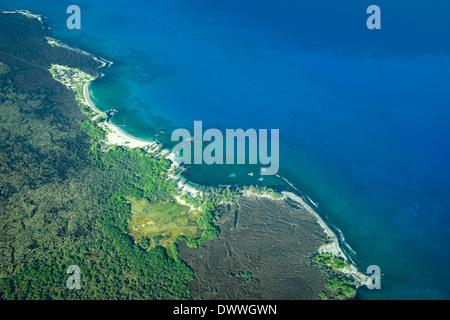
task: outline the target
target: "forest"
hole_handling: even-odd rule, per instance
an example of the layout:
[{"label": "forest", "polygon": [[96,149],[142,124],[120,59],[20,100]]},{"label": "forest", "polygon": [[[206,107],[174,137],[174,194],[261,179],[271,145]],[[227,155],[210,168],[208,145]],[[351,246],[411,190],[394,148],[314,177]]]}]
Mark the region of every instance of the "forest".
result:
[{"label": "forest", "polygon": [[[177,257],[177,242],[185,240],[193,247],[218,236],[219,230],[213,225],[214,211],[221,201],[237,199],[237,191],[224,188],[205,189],[202,198],[186,200],[203,210],[197,221],[204,231],[199,239],[178,238],[169,250],[157,245],[150,248],[135,243],[127,228],[131,215],[130,198],[154,202],[172,202],[179,191],[168,174],[171,161],[137,149],[105,145],[102,141],[106,133],[84,115],[73,91],[53,79],[50,70],[54,60],[84,71],[92,76],[96,75],[95,61],[83,54],[50,45],[45,39],[45,33],[37,21],[20,16],[2,14],[0,18],[0,25],[14,30],[10,33],[2,33],[0,54],[0,124],[0,299],[186,299],[190,297],[187,284],[193,277],[193,271]],[[69,275],[66,271],[70,265],[77,265],[81,271],[81,290],[69,290],[66,285]],[[18,49],[17,38],[22,39],[27,51]],[[31,58],[32,53],[40,53],[39,58]]]},{"label": "forest", "polygon": [[[127,232],[127,223],[131,214],[130,205],[124,197],[145,198],[158,201],[170,200],[178,192],[173,182],[167,177],[168,161],[137,150],[131,151],[115,147],[102,153],[98,133],[80,110],[74,93],[53,79],[49,70],[53,62],[84,70],[93,76],[97,74],[98,63],[91,58],[78,52],[51,46],[45,38],[47,30],[35,19],[29,19],[18,14],[0,14],[1,37],[0,48],[0,281],[0,299],[186,299],[190,297],[187,284],[193,277],[193,271],[181,261],[170,258],[164,248],[156,247],[147,251],[135,244]],[[66,271],[70,265],[78,265],[81,271],[81,290],[70,290],[66,285],[69,275]]]},{"label": "forest", "polygon": [[[26,92],[19,90],[10,79],[10,74],[15,68],[2,63],[0,67],[0,179],[1,183],[0,204],[0,297],[6,299],[189,299],[187,283],[193,276],[192,270],[182,262],[168,257],[164,248],[157,247],[147,251],[135,244],[125,228],[130,217],[130,206],[124,196],[157,200],[171,199],[176,192],[174,184],[167,179],[168,161],[156,158],[139,150],[130,151],[112,147],[108,152],[101,152],[99,144],[81,130],[81,126],[64,118],[41,91]],[[65,270],[72,264],[81,267],[81,290],[70,290],[65,286],[69,275]]]},{"label": "forest", "polygon": [[[217,208],[220,204],[236,202],[244,189],[258,195],[265,194],[279,200],[283,195],[269,188],[256,186],[242,187],[199,187],[202,196],[192,198],[182,194],[181,200],[199,209],[201,213],[196,221],[203,233],[195,238],[177,237],[170,248],[161,247],[161,235],[153,236],[144,243],[135,243],[128,226],[132,216],[130,199],[142,200],[151,203],[170,203],[179,193],[175,183],[168,175],[171,161],[140,149],[105,145],[102,141],[106,133],[83,113],[73,91],[53,79],[49,68],[55,63],[79,69],[92,76],[97,76],[98,63],[86,54],[49,44],[45,38],[47,31],[37,21],[17,14],[0,14],[0,26],[4,32],[0,33],[0,300],[53,299],[117,300],[190,299],[188,284],[194,277],[194,271],[177,257],[178,243],[185,240],[188,247],[196,248],[219,236]],[[343,278],[330,279],[324,298],[354,296],[353,286]],[[81,289],[68,289],[67,282],[70,276],[67,272],[68,266],[77,265],[81,271]],[[320,256],[316,262],[327,264],[330,257]],[[241,274],[250,281],[251,273]],[[334,259],[331,264],[341,263]]]}]

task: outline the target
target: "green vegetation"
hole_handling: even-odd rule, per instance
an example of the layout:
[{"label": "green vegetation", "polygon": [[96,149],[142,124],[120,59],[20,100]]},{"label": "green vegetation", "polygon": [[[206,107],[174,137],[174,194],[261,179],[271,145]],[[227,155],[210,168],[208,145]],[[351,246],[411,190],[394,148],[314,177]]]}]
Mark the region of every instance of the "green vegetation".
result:
[{"label": "green vegetation", "polygon": [[322,300],[328,300],[328,298],[327,294],[323,291],[322,290],[319,294],[319,298]]},{"label": "green vegetation", "polygon": [[[187,283],[193,279],[193,271],[177,258],[178,242],[185,241],[189,247],[197,247],[219,235],[215,212],[220,203],[236,202],[241,190],[237,188],[201,188],[201,196],[193,198],[185,195],[180,198],[199,210],[191,211],[173,202],[179,191],[168,174],[171,162],[139,149],[106,146],[101,141],[107,133],[96,124],[104,120],[87,105],[83,95],[84,84],[93,79],[100,64],[88,56],[61,47],[59,43],[42,41],[45,31],[38,22],[10,14],[1,16],[0,23],[4,36],[2,40],[2,59],[9,64],[0,63],[0,299],[186,299],[190,297]],[[352,287],[348,280],[330,278],[321,297],[351,297]],[[70,290],[65,286],[69,275],[65,272],[71,264],[81,268],[81,290]],[[267,194],[276,199],[282,198],[280,194],[269,188],[251,186],[246,189],[259,195]],[[254,276],[248,271],[239,274],[250,281]],[[329,267],[339,267],[341,262],[332,260]],[[17,39],[21,39],[21,48],[17,51]]]},{"label": "green vegetation", "polygon": [[[193,280],[193,271],[182,262],[169,256],[162,246],[151,246],[148,240],[137,245],[128,233],[128,224],[132,217],[130,199],[147,199],[153,203],[169,203],[178,192],[173,181],[169,179],[167,172],[171,164],[168,160],[156,157],[141,150],[132,150],[114,147],[107,150],[81,130],[92,126],[88,123],[78,123],[60,111],[66,108],[77,108],[74,104],[60,105],[52,100],[41,90],[24,91],[17,88],[10,73],[12,68],[0,63],[0,179],[2,183],[0,200],[0,299],[189,299],[188,281]],[[78,265],[81,270],[81,290],[70,290],[65,286],[69,276],[66,272],[69,265]]]},{"label": "green vegetation", "polygon": [[248,190],[253,193],[257,195],[268,195],[274,199],[280,199],[282,198],[282,194],[272,189],[265,186],[261,186],[255,185],[257,186],[250,185],[252,186],[244,187],[244,190]]},{"label": "green vegetation", "polygon": [[321,292],[318,297],[322,299],[336,299],[340,300],[353,298],[356,294],[356,289],[354,281],[346,276],[340,273],[341,270],[349,266],[342,257],[338,257],[328,252],[316,253],[310,258],[311,262],[322,267],[327,277],[327,281],[324,286],[326,290]]},{"label": "green vegetation", "polygon": [[136,241],[140,243],[142,239],[152,239],[152,243],[149,247],[158,245],[167,248],[171,248],[176,238],[180,236],[184,236],[189,239],[194,239],[200,237],[202,230],[196,221],[201,212],[189,209],[189,207],[180,205],[175,202],[149,202],[144,200],[138,201],[132,199],[128,199],[131,204],[132,217],[128,224],[128,229],[130,234]]},{"label": "green vegetation", "polygon": [[329,267],[332,269],[336,270],[338,269],[342,269],[349,266],[349,264],[345,262],[343,258],[341,257],[337,257],[330,253],[324,252],[322,252],[312,257],[311,261],[319,265],[321,265]]},{"label": "green vegetation", "polygon": [[282,195],[270,188],[257,186],[251,186],[242,188],[238,187],[233,188],[229,186],[223,187],[211,187],[197,186],[197,188],[201,193],[201,195],[193,198],[183,194],[180,199],[193,206],[200,209],[202,213],[198,218],[197,222],[204,230],[200,238],[194,239],[187,239],[183,236],[174,243],[175,246],[179,241],[186,240],[187,247],[197,248],[204,243],[210,240],[216,239],[219,235],[219,230],[215,224],[219,217],[214,214],[220,204],[229,203],[235,203],[243,190],[249,190],[258,195],[269,194],[273,199],[278,199],[282,197]]},{"label": "green vegetation", "polygon": [[153,237],[152,238],[152,242],[155,246],[159,245],[160,241],[164,239],[164,237],[160,235],[158,235]]},{"label": "green vegetation", "polygon": [[[84,96],[84,88],[85,84],[93,80],[94,77],[84,72],[78,68],[71,68],[67,66],[53,64],[49,70],[53,78],[75,92],[75,97],[82,111],[88,118],[92,119],[99,114],[93,111],[87,103]],[[96,122],[98,123],[98,119]]]},{"label": "green vegetation", "polygon": [[[205,197],[187,199],[185,195],[183,199],[190,204],[194,204],[200,209],[190,214],[175,214],[169,217],[165,216],[164,209],[160,208],[151,214],[145,214],[139,206],[138,201],[127,198],[132,204],[132,211],[136,213],[129,225],[130,234],[134,237],[136,242],[144,248],[146,243],[140,244],[143,237],[153,237],[156,235],[164,236],[157,244],[167,248],[175,246],[181,240],[186,240],[189,247],[196,247],[209,240],[217,238],[219,234],[218,229],[213,225],[214,219],[213,213],[220,201],[229,201],[232,197],[236,198],[237,193],[232,193],[229,189],[219,188],[209,188],[203,193],[209,195]],[[85,83],[91,81],[92,77],[79,69],[53,64],[50,71],[54,79],[62,83],[76,93],[76,98],[83,113],[92,119],[81,122],[81,129],[95,139],[100,140],[104,138],[107,134],[105,130],[97,125],[100,122],[105,119],[100,117],[95,118],[96,115],[86,103],[83,90]],[[173,258],[176,258],[174,248],[168,251]],[[174,206],[167,203],[166,209]],[[111,163],[121,163],[115,159]],[[152,203],[152,206],[158,206],[159,204]],[[113,149],[116,153],[120,151]],[[195,217],[196,222],[191,218]],[[163,222],[170,223],[167,225]]]},{"label": "green vegetation", "polygon": [[98,126],[95,122],[88,120],[86,120],[81,122],[81,129],[87,133],[88,135],[92,137],[100,140],[106,137],[106,131],[102,128]]},{"label": "green vegetation", "polygon": [[356,290],[354,287],[354,282],[350,279],[346,277],[342,276],[333,276],[335,277],[330,277],[325,285],[325,288],[329,290],[335,294],[335,298],[340,300],[347,299],[352,297],[356,294]]},{"label": "green vegetation", "polygon": [[[93,78],[78,69],[54,64],[50,70],[52,77],[70,88],[75,94],[77,103],[85,115],[92,118],[74,121],[58,112],[55,104],[39,91],[21,92],[9,78],[10,68],[0,63],[0,101],[2,110],[0,136],[0,178],[6,183],[0,201],[2,206],[0,226],[6,232],[1,237],[0,258],[0,299],[184,299],[189,297],[187,282],[193,279],[193,271],[177,258],[177,243],[185,240],[190,247],[197,247],[207,241],[218,237],[220,231],[213,225],[217,218],[214,213],[220,203],[236,201],[239,191],[228,188],[203,188],[201,196],[193,198],[182,195],[182,199],[199,210],[176,204],[173,200],[179,191],[168,174],[171,165],[170,161],[141,150],[102,145],[107,132],[97,125],[102,120],[85,104],[82,85]],[[65,271],[69,265],[76,264],[82,269],[82,289],[73,291],[66,288],[65,282],[69,276]],[[14,166],[9,165],[14,158]]]},{"label": "green vegetation", "polygon": [[239,195],[239,189],[232,189],[229,187],[208,187],[210,188],[200,187],[201,195],[194,198],[184,195],[179,198],[185,202],[197,208],[199,208],[202,213],[197,219],[197,223],[204,229],[200,238],[196,239],[187,239],[187,247],[196,248],[207,241],[215,239],[219,236],[219,230],[213,223],[217,221],[217,217],[214,214],[219,204],[224,203],[228,203],[236,201]]},{"label": "green vegetation", "polygon": [[252,273],[248,271],[244,272],[241,271],[239,274],[240,276],[244,278],[248,281],[251,281],[253,277]]},{"label": "green vegetation", "polygon": [[138,244],[142,248],[146,250],[150,248],[151,244],[150,239],[146,237],[142,237]]},{"label": "green vegetation", "polygon": [[47,40],[48,42],[52,47],[63,46],[63,43],[60,41],[59,40],[47,37]]}]

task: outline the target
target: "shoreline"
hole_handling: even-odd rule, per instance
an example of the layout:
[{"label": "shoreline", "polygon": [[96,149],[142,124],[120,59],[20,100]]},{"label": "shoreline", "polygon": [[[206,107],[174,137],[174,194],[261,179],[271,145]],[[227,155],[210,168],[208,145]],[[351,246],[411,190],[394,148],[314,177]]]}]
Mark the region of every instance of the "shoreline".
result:
[{"label": "shoreline", "polygon": [[1,13],[7,13],[5,14],[14,13],[18,13],[26,16],[29,18],[33,18],[38,19],[42,24],[43,22],[43,16],[39,14],[34,14],[27,10],[17,9],[19,10],[15,10],[11,11],[5,10],[1,11]]},{"label": "shoreline", "polygon": [[[199,208],[195,208],[191,205],[180,199],[181,195],[186,194],[194,197],[201,193],[200,191],[189,185],[187,179],[184,183],[174,172],[178,170],[181,165],[175,161],[175,154],[166,149],[162,149],[160,144],[156,141],[147,140],[136,137],[120,128],[109,121],[104,121],[98,124],[98,125],[107,131],[107,134],[104,142],[109,145],[116,145],[133,149],[134,148],[139,148],[143,149],[147,152],[162,156],[167,160],[171,161],[172,165],[168,173],[169,177],[176,182],[177,187],[180,191],[179,195],[175,197],[176,201],[180,204],[189,206],[192,210],[196,210]],[[91,82],[96,80],[98,76],[92,80],[84,84],[83,91],[83,97],[86,104],[95,112],[102,116],[106,116],[106,113],[98,109],[90,96],[89,86]],[[107,64],[103,64],[98,69],[105,67]]]},{"label": "shoreline", "polygon": [[[275,200],[284,200],[289,199],[297,203],[313,216],[328,238],[327,242],[320,247],[317,252],[329,252],[336,256],[343,258],[350,266],[341,270],[341,272],[350,276],[354,279],[356,286],[359,287],[366,285],[369,278],[359,270],[347,256],[340,245],[338,237],[335,232],[331,229],[323,219],[301,196],[288,191],[282,191],[283,198],[275,199],[270,196],[265,194],[258,195],[246,190],[241,196],[250,196],[263,197]],[[107,144],[114,145],[125,146],[131,148],[142,148],[149,152],[156,154],[155,150],[161,145],[157,142],[138,138],[126,132],[112,123],[103,121],[100,125],[108,131],[105,141]],[[175,159],[175,154],[166,149],[162,149],[161,154],[173,164],[169,172],[169,177],[176,181],[178,189],[180,190],[180,195],[176,196],[175,200],[180,204],[189,206],[193,210],[198,210],[179,198],[183,194],[187,194],[195,197],[200,191],[191,186],[187,185],[188,179],[183,183],[173,172],[181,166]],[[98,109],[90,97],[89,84],[99,78],[98,77],[86,83],[83,89],[83,96],[85,101],[92,110],[102,115],[107,115]],[[99,69],[105,67],[104,63]],[[317,205],[311,201],[313,205]]]},{"label": "shoreline", "polygon": [[360,271],[352,261],[347,256],[340,246],[339,239],[336,234],[327,224],[323,219],[301,196],[289,191],[282,191],[282,198],[276,199],[267,194],[263,194],[259,195],[247,190],[242,195],[248,197],[252,196],[257,197],[261,197],[273,200],[274,201],[282,201],[291,200],[313,216],[328,238],[327,242],[320,247],[317,251],[319,253],[329,253],[342,258],[350,265],[337,271],[350,276],[355,280],[355,284],[358,288],[367,284],[369,277]]},{"label": "shoreline", "polygon": [[[174,173],[182,166],[176,160],[176,155],[167,149],[162,149],[160,144],[156,141],[147,140],[135,137],[120,128],[109,121],[104,121],[97,124],[108,132],[103,141],[108,145],[114,145],[131,148],[139,148],[143,149],[147,152],[160,156],[171,161],[172,165],[168,173],[169,177],[175,181],[180,192],[180,194],[174,198],[178,203],[188,205],[192,210],[197,210],[180,199],[180,195],[187,194],[194,197],[201,192],[195,188],[187,184],[188,180],[184,182]],[[339,271],[353,277],[357,286],[359,287],[367,283],[368,277],[360,271],[357,268],[349,259],[341,247],[337,236],[326,223],[322,218],[301,196],[288,191],[282,191],[283,198],[278,199],[274,199],[268,195],[262,194],[261,195],[245,192],[241,196],[246,196],[267,197],[273,200],[284,200],[289,199],[297,203],[313,216],[321,227],[328,238],[328,241],[318,249],[318,252],[329,252],[344,259],[351,266]],[[98,58],[89,52],[76,48],[74,48],[55,39],[47,37],[49,44],[63,47],[87,55],[101,64],[97,69],[97,74],[92,80],[86,81],[83,86],[83,99],[86,105],[97,114],[91,120],[101,115],[106,117],[106,113],[99,110],[91,99],[89,87],[90,83],[100,77],[100,68],[109,67],[114,63],[102,58]],[[25,10],[17,10],[15,11],[3,11],[3,13],[18,13],[26,16],[30,18],[36,18],[42,23],[43,16],[34,14]],[[315,206],[315,203],[311,201]]]},{"label": "shoreline", "polygon": [[339,240],[336,234],[327,224],[323,219],[302,197],[295,194],[291,192],[287,192],[283,191],[283,200],[290,199],[295,202],[299,204],[309,213],[316,219],[318,224],[320,225],[327,236],[328,237],[328,241],[318,249],[318,253],[331,253],[336,256],[341,257],[350,265],[338,271],[351,276],[355,280],[355,284],[359,287],[366,285],[369,277],[360,271],[355,265],[347,256],[340,246]]},{"label": "shoreline", "polygon": [[[105,139],[107,144],[112,145],[126,146],[132,148],[153,148],[157,146],[157,142],[148,140],[141,139],[133,136],[112,123],[104,121],[98,125],[103,128],[108,132]],[[106,113],[98,109],[95,104],[92,100],[90,96],[90,92],[89,87],[90,83],[96,79],[85,83],[83,87],[83,97],[86,103],[92,110],[98,114],[106,117]]]}]

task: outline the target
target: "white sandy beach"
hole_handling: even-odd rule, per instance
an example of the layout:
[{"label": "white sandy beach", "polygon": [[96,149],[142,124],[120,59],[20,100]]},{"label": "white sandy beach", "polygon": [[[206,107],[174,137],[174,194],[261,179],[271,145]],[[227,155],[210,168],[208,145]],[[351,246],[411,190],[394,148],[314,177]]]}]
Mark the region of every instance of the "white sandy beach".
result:
[{"label": "white sandy beach", "polygon": [[[110,145],[124,146],[131,148],[142,148],[149,152],[157,153],[159,144],[155,141],[149,141],[135,137],[129,134],[110,122],[103,122],[98,125],[102,127],[107,131],[107,136],[105,142]],[[180,165],[175,160],[175,155],[168,150],[162,150],[160,154],[173,163],[172,167],[168,174],[170,178],[176,181],[176,183],[181,195],[186,194],[194,197],[200,192],[194,188],[184,183],[172,173],[177,170]],[[89,87],[90,82],[88,82],[84,85],[83,92],[84,99],[86,103],[92,110],[101,115],[106,116],[106,114],[98,109],[95,105],[90,96]],[[180,204],[188,205],[183,201],[181,200],[179,196],[175,197]]]},{"label": "white sandy beach", "polygon": [[[126,146],[132,148],[144,148],[149,147],[153,148],[157,146],[157,142],[153,141],[149,141],[137,138],[127,133],[116,126],[110,122],[103,122],[98,124],[105,129],[108,133],[105,142],[111,145]],[[89,86],[90,82],[86,82],[84,86],[83,91],[83,95],[86,103],[92,110],[101,115],[106,116],[106,114],[98,109],[90,97]]]},{"label": "white sandy beach", "polygon": [[[177,160],[175,154],[166,149],[161,149],[161,145],[156,141],[152,141],[138,138],[128,133],[109,121],[104,121],[97,124],[106,130],[107,134],[104,140],[105,144],[112,146],[115,145],[130,148],[139,148],[156,155],[167,159],[171,161],[172,165],[168,172],[168,178],[174,181],[180,193],[174,198],[178,203],[189,206],[193,210],[199,210],[181,199],[181,195],[185,194],[195,198],[203,193],[182,180],[177,174],[180,168],[180,164]],[[302,197],[290,192],[282,192],[283,197],[279,199],[275,199],[267,194],[256,194],[246,189],[242,195],[247,196],[265,197],[275,201],[280,201],[288,199],[292,200],[314,217],[328,238],[327,242],[318,249],[318,252],[329,252],[336,256],[341,257],[347,262],[349,262],[349,266],[339,270],[341,272],[350,276],[355,280],[355,284],[359,287],[367,284],[369,278],[353,265],[340,246],[338,237],[320,216]],[[91,97],[89,86],[95,79],[83,83],[83,97],[84,103],[92,109],[97,114],[91,120],[101,116],[106,117],[106,113],[98,109]],[[112,62],[100,58],[100,59],[85,51],[65,45],[54,39],[47,37],[47,41],[51,44],[65,47],[90,56],[101,64],[98,69],[111,66]],[[20,13],[30,17],[39,19],[42,22],[41,16],[32,14],[27,11],[21,11]],[[319,206],[308,198],[317,208]],[[100,76],[98,72],[97,78]],[[283,179],[289,183],[284,177]],[[296,188],[291,184],[292,188]]]},{"label": "white sandy beach", "polygon": [[[288,198],[297,203],[313,216],[324,231],[328,238],[327,243],[320,247],[318,252],[328,252],[343,258],[348,263],[348,258],[340,247],[338,237],[328,226],[318,213],[313,209],[299,196],[290,192],[282,192],[283,198],[279,199],[280,200]],[[111,122],[102,122],[99,125],[106,129],[108,133],[106,138],[105,143],[112,145],[125,146],[131,148],[143,148],[150,152],[154,152],[159,149],[157,141],[149,141],[137,138],[125,132]],[[197,189],[182,182],[174,173],[178,169],[180,165],[175,159],[175,155],[168,150],[163,150],[160,154],[172,162],[172,167],[169,173],[169,177],[176,181],[177,186],[181,194],[175,197],[177,202],[184,205],[188,205],[193,210],[198,210],[180,199],[180,195],[185,194],[195,197],[199,192]],[[366,284],[368,280],[367,276],[359,271],[351,262],[350,266],[340,271],[353,277],[357,286],[361,286]],[[97,113],[106,117],[106,114],[98,109],[90,97],[89,86],[90,82],[84,84],[83,93],[86,104]],[[246,189],[243,194],[245,196],[257,196],[266,197],[275,200],[269,195],[265,194],[257,195]]]},{"label": "white sandy beach", "polygon": [[[143,148],[149,152],[157,152],[159,144],[155,141],[149,141],[135,137],[122,130],[111,122],[102,122],[99,125],[106,129],[108,133],[105,142],[111,145],[125,146],[131,148]],[[288,198],[297,203],[313,216],[324,231],[328,238],[327,243],[320,247],[318,252],[328,252],[343,258],[348,263],[348,258],[340,247],[338,237],[328,226],[318,213],[313,209],[299,196],[290,192],[282,192],[283,198],[279,199],[280,200]],[[201,192],[183,182],[173,173],[179,168],[180,164],[175,160],[176,156],[168,150],[163,150],[159,153],[172,162],[172,166],[169,172],[169,178],[175,180],[180,193],[175,200],[181,204],[188,205],[193,210],[198,210],[179,198],[181,194],[186,194],[194,197]],[[357,269],[351,262],[349,267],[344,268],[340,271],[353,277],[357,286],[367,285],[368,277]],[[90,97],[89,87],[90,81],[84,84],[83,93],[84,98],[87,105],[98,114],[106,116],[106,114],[98,109]],[[257,196],[266,197],[275,200],[268,194],[257,195],[247,190],[242,194],[245,196]],[[102,65],[99,69],[107,65],[102,61]]]}]

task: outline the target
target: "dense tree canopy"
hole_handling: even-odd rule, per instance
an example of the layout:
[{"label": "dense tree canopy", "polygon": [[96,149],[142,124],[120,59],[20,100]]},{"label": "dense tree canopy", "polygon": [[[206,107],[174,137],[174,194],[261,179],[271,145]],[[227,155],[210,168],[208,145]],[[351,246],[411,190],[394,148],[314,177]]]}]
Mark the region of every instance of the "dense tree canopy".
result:
[{"label": "dense tree canopy", "polygon": [[[24,91],[18,88],[11,76],[20,66],[11,66],[1,63],[0,70],[0,298],[5,299],[176,299],[190,298],[186,283],[193,277],[193,272],[183,262],[169,258],[163,248],[154,248],[148,251],[135,244],[126,231],[126,221],[131,217],[130,206],[125,200],[126,196],[159,200],[172,199],[176,191],[173,180],[168,180],[167,171],[171,163],[139,150],[125,150],[116,146],[105,152],[99,150],[101,145],[82,131],[89,125],[68,119],[58,109],[62,107],[49,99],[45,91],[40,89]],[[69,276],[66,272],[69,265],[78,265],[81,270],[81,290],[70,290],[65,286]]]}]

